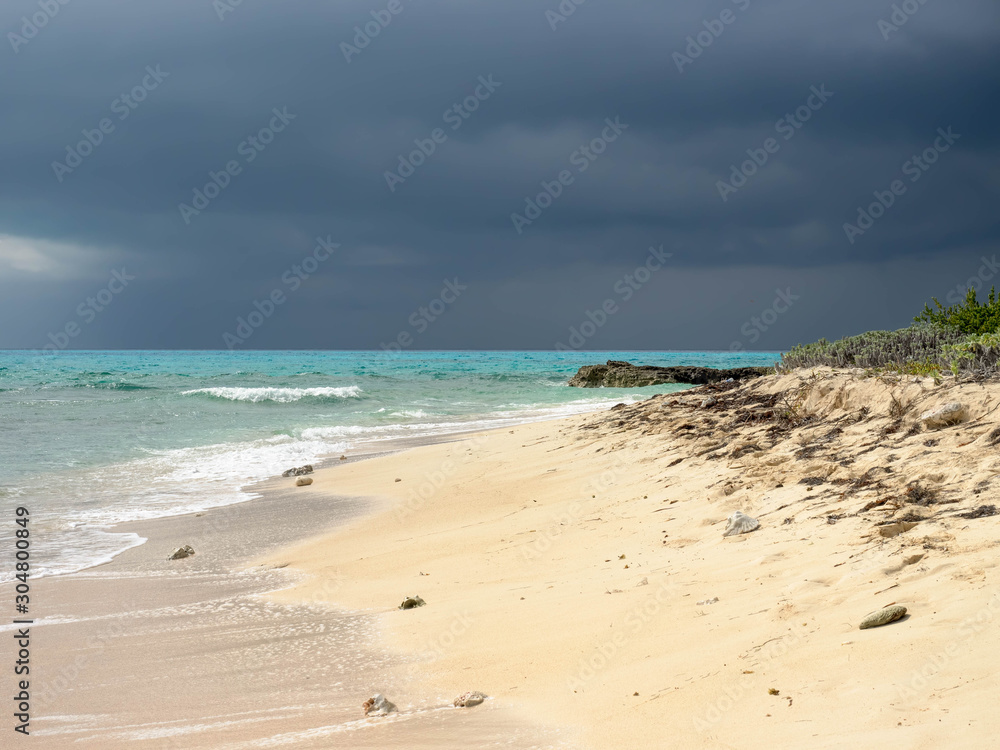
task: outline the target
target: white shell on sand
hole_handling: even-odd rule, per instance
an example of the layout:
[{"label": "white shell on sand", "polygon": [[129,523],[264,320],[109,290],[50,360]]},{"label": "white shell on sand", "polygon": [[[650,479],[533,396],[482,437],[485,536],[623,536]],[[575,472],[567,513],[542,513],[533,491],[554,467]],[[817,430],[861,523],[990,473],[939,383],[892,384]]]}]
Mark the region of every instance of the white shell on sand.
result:
[{"label": "white shell on sand", "polygon": [[454,699],[453,704],[456,707],[473,707],[481,704],[488,698],[484,693],[477,691],[470,691],[463,694]]},{"label": "white shell on sand", "polygon": [[376,693],[373,697],[365,701],[363,708],[365,716],[384,716],[396,710],[396,706],[390,702],[380,693]]},{"label": "white shell on sand", "polygon": [[729,517],[726,529],[723,536],[728,536],[748,533],[758,529],[760,525],[759,521],[737,510]]}]

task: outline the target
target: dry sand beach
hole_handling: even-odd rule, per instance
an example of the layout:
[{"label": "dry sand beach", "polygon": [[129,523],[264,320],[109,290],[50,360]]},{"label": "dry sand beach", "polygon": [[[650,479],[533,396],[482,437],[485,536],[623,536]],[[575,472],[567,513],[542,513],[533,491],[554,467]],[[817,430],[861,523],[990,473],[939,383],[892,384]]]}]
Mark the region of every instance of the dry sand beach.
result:
[{"label": "dry sand beach", "polygon": [[[301,570],[306,580],[272,596],[282,604],[309,600],[333,585],[335,606],[377,616],[386,644],[403,672],[393,676],[395,693],[378,684],[404,716],[418,703],[477,689],[492,697],[487,706],[450,713],[444,724],[483,710],[501,709],[558,732],[564,746],[595,748],[708,748],[894,746],[912,748],[983,748],[1000,730],[993,704],[1000,691],[996,642],[1000,620],[1000,516],[993,516],[1000,459],[1000,386],[816,370],[698,388],[587,416],[524,426],[319,471],[301,494],[378,497],[387,504],[376,514],[257,562]],[[926,410],[956,400],[969,410],[960,424],[929,430],[918,418]],[[906,617],[883,627],[859,630],[864,616],[894,602],[907,607]],[[760,520],[757,531],[724,538],[727,517],[738,509]],[[395,608],[406,595],[421,595],[428,604],[412,611]],[[365,719],[372,732],[383,719]]]}]

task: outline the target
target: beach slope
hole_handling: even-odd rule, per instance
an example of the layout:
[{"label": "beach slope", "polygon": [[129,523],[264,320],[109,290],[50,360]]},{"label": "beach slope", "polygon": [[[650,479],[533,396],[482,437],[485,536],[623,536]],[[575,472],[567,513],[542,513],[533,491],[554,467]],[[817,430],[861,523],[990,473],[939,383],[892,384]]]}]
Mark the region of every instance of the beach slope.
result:
[{"label": "beach slope", "polygon": [[[334,588],[337,606],[380,614],[387,649],[409,657],[404,696],[387,696],[403,706],[412,698],[480,690],[529,719],[560,727],[591,748],[839,747],[893,743],[905,748],[977,747],[1000,730],[1000,718],[992,708],[1000,689],[1000,656],[993,647],[1000,632],[1000,516],[993,515],[1000,467],[1000,384],[960,384],[815,370],[697,388],[582,417],[528,425],[319,471],[303,493],[374,496],[391,501],[387,509],[325,536],[270,555],[266,564],[289,565],[311,574],[303,584],[273,595],[294,602]],[[966,407],[957,424],[929,429],[920,414],[950,401]],[[860,631],[865,616],[895,602],[908,608],[902,620]],[[737,510],[760,520],[756,531],[725,537],[726,519]],[[395,609],[409,595],[421,595],[428,605],[407,611]]]}]

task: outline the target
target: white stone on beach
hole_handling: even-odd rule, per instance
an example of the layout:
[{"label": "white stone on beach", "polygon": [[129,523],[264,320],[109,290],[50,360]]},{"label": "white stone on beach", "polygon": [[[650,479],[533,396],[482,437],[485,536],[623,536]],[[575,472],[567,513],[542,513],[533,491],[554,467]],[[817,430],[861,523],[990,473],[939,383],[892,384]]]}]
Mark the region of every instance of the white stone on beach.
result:
[{"label": "white stone on beach", "polygon": [[307,486],[313,484],[313,479],[310,477],[298,477],[295,483],[296,486]]},{"label": "white stone on beach", "polygon": [[458,696],[453,702],[454,707],[471,707],[479,705],[485,701],[487,697],[484,693],[477,691],[470,691]]},{"label": "white stone on beach", "polygon": [[728,519],[727,526],[723,536],[728,536],[748,533],[758,529],[760,525],[758,520],[746,515],[739,511],[735,511]]},{"label": "white stone on beach", "polygon": [[396,706],[390,702],[380,693],[377,693],[363,703],[364,716],[384,716],[396,710]]},{"label": "white stone on beach", "polygon": [[182,559],[195,554],[194,549],[189,545],[185,545],[178,548],[168,557],[168,560],[173,560]]},{"label": "white stone on beach", "polygon": [[952,402],[927,411],[920,415],[919,420],[929,429],[933,429],[959,423],[965,420],[968,415],[967,409],[965,405],[957,402]]},{"label": "white stone on beach", "polygon": [[908,612],[905,606],[894,604],[872,613],[865,617],[860,624],[860,629],[867,629],[884,625],[900,619]]}]

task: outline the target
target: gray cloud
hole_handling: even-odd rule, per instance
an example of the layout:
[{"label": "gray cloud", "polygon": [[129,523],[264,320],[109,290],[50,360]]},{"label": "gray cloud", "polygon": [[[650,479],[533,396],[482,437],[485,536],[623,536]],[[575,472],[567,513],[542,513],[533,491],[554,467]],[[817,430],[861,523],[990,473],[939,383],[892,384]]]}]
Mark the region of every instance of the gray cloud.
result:
[{"label": "gray cloud", "polygon": [[[989,209],[998,201],[999,10],[994,2],[929,0],[886,40],[877,23],[892,14],[892,5],[849,0],[828,6],[763,0],[663,4],[588,0],[553,31],[544,13],[560,3],[400,0],[402,11],[348,63],[339,47],[388,2],[243,3],[220,20],[209,0],[186,0],[140,8],[113,0],[71,1],[17,51],[3,46],[0,218],[0,346],[37,348],[123,263],[138,278],[78,340],[81,347],[223,347],[222,334],[324,236],[343,244],[252,339],[255,347],[377,347],[407,326],[407,315],[437,294],[445,278],[460,277],[470,290],[420,338],[417,347],[550,347],[651,244],[673,251],[672,267],[592,339],[593,348],[725,348],[738,339],[751,348],[779,348],[803,340],[904,324],[930,294],[944,294],[996,250],[998,228]],[[852,245],[842,229],[949,125],[962,137]],[[822,84],[835,93],[729,200],[721,201],[718,185]],[[804,290],[794,314],[750,343],[739,331],[760,299],[791,284]],[[519,236],[509,218],[567,168],[575,181]],[[177,209],[233,159],[242,167],[201,214],[185,224]],[[392,193],[384,175],[439,127],[448,138]],[[105,118],[115,127],[60,183],[51,167]],[[630,127],[583,172],[570,159],[616,116]],[[502,85],[453,131],[443,114],[491,74]],[[674,57],[728,8],[735,19],[680,73]],[[240,145],[270,123],[274,107],[296,116],[250,163]],[[115,104],[158,65],[169,75],[122,119]],[[39,4],[17,0],[0,9],[0,31],[17,34]]]}]

